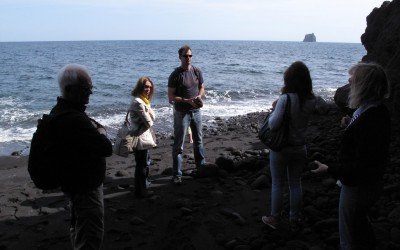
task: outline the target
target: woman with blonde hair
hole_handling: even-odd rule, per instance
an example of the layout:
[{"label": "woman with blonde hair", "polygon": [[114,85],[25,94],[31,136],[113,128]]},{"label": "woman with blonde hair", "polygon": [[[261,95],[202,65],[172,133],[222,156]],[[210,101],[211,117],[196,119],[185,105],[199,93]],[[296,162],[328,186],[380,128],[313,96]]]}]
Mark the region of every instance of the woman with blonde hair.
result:
[{"label": "woman with blonde hair", "polygon": [[339,202],[339,232],[341,249],[375,249],[375,237],[368,216],[369,210],[377,200],[383,187],[383,175],[388,161],[390,138],[390,113],[382,101],[387,97],[389,90],[387,76],[382,67],[374,63],[358,63],[349,69],[350,80],[349,108],[356,109],[352,118],[346,117],[342,119],[342,125],[346,125],[338,157],[338,164],[329,166],[316,161],[318,168],[311,172],[318,173],[327,172],[339,179],[342,185]]},{"label": "woman with blonde hair", "polygon": [[151,108],[150,103],[154,93],[154,85],[152,81],[149,77],[140,77],[131,93],[133,97],[129,110],[131,125],[131,134],[139,137],[138,145],[134,153],[136,162],[135,173],[135,197],[142,198],[148,196],[147,185],[148,181],[150,160],[148,149],[152,148],[156,146],[154,132],[152,128],[155,118],[154,112]]}]

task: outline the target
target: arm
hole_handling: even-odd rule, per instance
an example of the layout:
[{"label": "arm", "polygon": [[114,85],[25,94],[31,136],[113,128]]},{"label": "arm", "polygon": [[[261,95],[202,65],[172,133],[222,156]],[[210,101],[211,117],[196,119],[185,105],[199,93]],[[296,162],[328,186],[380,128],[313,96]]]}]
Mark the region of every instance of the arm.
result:
[{"label": "arm", "polygon": [[205,90],[204,83],[200,85],[199,88],[199,93],[197,97],[195,98],[201,98],[205,96]]},{"label": "arm", "polygon": [[327,171],[335,177],[345,180],[350,183],[368,183],[372,180],[381,178],[388,155],[388,151],[390,140],[390,118],[388,114],[382,114],[378,110],[375,114],[371,114],[367,117],[360,117],[361,120],[351,128],[345,132],[342,141],[341,151],[340,151],[338,164],[333,164],[324,171]]},{"label": "arm", "polygon": [[[177,102],[188,103],[193,106],[197,105],[193,103],[193,99],[197,98],[198,97],[190,98],[186,98],[180,97],[175,95],[175,88],[169,87],[168,88],[168,95],[169,103],[171,103],[172,104]],[[203,88],[203,92],[204,94],[204,90]]]},{"label": "arm", "polygon": [[332,169],[330,172],[339,177],[349,177],[357,181],[361,181],[369,179],[373,177],[378,177],[381,173],[382,169],[386,162],[387,154],[387,149],[390,142],[390,119],[384,120],[378,113],[377,115],[368,117],[368,119],[364,119],[357,124],[346,133],[343,138],[342,149],[339,155],[339,163],[336,169]]},{"label": "arm", "polygon": [[138,119],[143,123],[146,128],[149,128],[153,126],[154,122],[150,114],[149,109],[150,108],[145,107],[145,105],[136,101],[134,101],[133,106],[131,113],[131,115],[134,115],[140,118]]},{"label": "arm", "polygon": [[274,110],[270,116],[269,121],[269,126],[272,131],[279,129],[283,121],[283,119],[285,111],[286,103],[287,99],[286,95],[281,95],[278,100],[276,106]]},{"label": "arm", "polygon": [[148,108],[149,114],[153,122],[155,121],[155,114],[153,110],[154,109],[149,108],[149,110]]},{"label": "arm", "polygon": [[203,77],[202,72],[199,68],[195,68],[195,72],[199,82],[199,91],[198,96],[194,97],[196,98],[200,98],[200,99],[205,96],[205,92],[204,81]]},{"label": "arm", "polygon": [[176,70],[170,74],[168,81],[168,100],[170,104],[172,104],[178,102],[188,102],[188,99],[185,99],[176,95],[176,87],[178,86],[177,79],[177,74]]},{"label": "arm", "polygon": [[[110,141],[105,134],[105,130],[103,126],[91,119],[85,115],[79,114],[74,114],[74,117],[70,117],[70,119],[66,120],[64,126],[65,130],[71,131],[64,134],[66,141],[69,141],[68,145],[74,145],[78,151],[83,153],[105,157],[112,155],[112,145]],[[93,122],[95,125],[94,127]]]},{"label": "arm", "polygon": [[181,97],[175,95],[176,88],[170,87],[168,87],[168,95],[169,103],[180,102],[187,102],[187,99],[185,99]]}]

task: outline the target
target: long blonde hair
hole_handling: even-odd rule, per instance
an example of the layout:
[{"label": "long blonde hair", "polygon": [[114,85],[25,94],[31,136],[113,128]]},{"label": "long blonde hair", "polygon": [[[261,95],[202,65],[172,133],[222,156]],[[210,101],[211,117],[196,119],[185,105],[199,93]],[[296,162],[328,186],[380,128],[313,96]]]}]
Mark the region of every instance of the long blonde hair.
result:
[{"label": "long blonde hair", "polygon": [[350,68],[349,73],[351,75],[350,82],[349,107],[354,109],[358,107],[367,101],[380,101],[388,97],[389,93],[389,85],[388,81],[387,76],[383,68],[379,65],[375,63],[358,63]]}]

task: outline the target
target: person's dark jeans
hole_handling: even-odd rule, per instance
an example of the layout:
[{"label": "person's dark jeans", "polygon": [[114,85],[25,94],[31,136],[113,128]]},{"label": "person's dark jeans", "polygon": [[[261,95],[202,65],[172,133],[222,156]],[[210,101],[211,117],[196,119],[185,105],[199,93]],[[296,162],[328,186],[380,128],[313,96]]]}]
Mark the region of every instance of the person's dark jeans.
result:
[{"label": "person's dark jeans", "polygon": [[353,187],[345,185],[342,185],[339,203],[339,225],[340,245],[342,250],[357,249],[374,249],[376,243],[374,234],[368,215],[369,210],[377,200],[380,194],[382,188],[381,184],[371,184],[370,185]]},{"label": "person's dark jeans", "polygon": [[135,169],[135,195],[140,196],[145,196],[147,187],[146,182],[148,178],[149,174],[150,157],[149,156],[147,148],[146,150],[137,150],[134,152],[136,164]]},{"label": "person's dark jeans", "polygon": [[70,236],[73,250],[82,249],[100,249],[102,244],[104,229],[104,213],[103,190],[103,185],[100,185],[96,190],[90,191],[69,193],[65,193],[70,200],[71,214]]}]

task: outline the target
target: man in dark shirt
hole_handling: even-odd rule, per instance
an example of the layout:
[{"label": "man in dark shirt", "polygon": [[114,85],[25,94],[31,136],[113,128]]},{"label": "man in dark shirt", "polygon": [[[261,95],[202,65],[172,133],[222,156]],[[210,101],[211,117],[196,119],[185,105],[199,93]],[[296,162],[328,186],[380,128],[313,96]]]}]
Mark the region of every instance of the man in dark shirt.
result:
[{"label": "man in dark shirt", "polygon": [[112,155],[112,145],[107,137],[104,127],[94,120],[88,117],[85,112],[86,106],[89,102],[89,98],[92,93],[93,85],[88,72],[85,67],[75,64],[70,64],[62,68],[59,74],[58,79],[61,95],[57,100],[57,104],[53,108],[50,113],[60,117],[54,122],[55,134],[60,145],[57,154],[59,158],[59,168],[61,179],[61,189],[70,200],[71,212],[71,223],[70,234],[73,249],[100,249],[102,242],[104,231],[104,214],[103,191],[103,183],[105,176],[106,163],[105,157]]},{"label": "man in dark shirt", "polygon": [[181,66],[175,69],[171,74],[168,81],[168,98],[170,103],[174,104],[174,141],[172,154],[173,160],[173,182],[178,185],[182,182],[181,178],[182,174],[182,159],[184,139],[189,126],[191,127],[193,138],[193,145],[196,167],[201,167],[205,162],[204,149],[202,139],[202,121],[200,108],[203,106],[202,98],[205,93],[202,72],[197,68],[192,65],[192,51],[190,47],[185,45],[178,50],[179,58],[181,62]]}]

